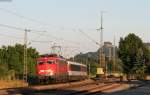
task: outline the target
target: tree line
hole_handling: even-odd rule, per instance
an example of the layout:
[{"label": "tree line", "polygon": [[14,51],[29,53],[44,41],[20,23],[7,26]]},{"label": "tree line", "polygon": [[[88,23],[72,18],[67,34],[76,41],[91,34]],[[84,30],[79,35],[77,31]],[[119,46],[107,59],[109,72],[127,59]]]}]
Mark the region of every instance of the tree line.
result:
[{"label": "tree line", "polygon": [[136,35],[132,33],[129,34],[125,37],[124,38],[120,38],[118,50],[118,55],[122,62],[123,73],[127,75],[136,75],[141,78],[145,76],[146,74],[150,74],[150,52],[149,47],[146,46],[143,42],[141,38]]},{"label": "tree line", "polygon": [[[17,44],[13,46],[8,45],[10,46],[2,46],[0,49],[0,78],[3,79],[21,79],[23,74],[23,62],[24,58],[23,60],[24,50],[24,46],[25,45]],[[35,48],[30,47],[28,48],[27,49],[27,54],[28,72],[29,76],[35,75],[35,67],[36,59],[39,55],[39,54],[36,50]]]},{"label": "tree line", "polygon": [[[132,33],[131,33],[126,36],[127,37],[122,38],[122,37],[120,38],[119,45],[117,49],[117,55],[116,62],[116,66],[113,65],[113,60],[107,61],[109,60],[105,60],[107,65],[107,71],[112,73],[113,72],[113,68],[115,68],[116,71],[114,72],[121,73],[122,73],[126,75],[137,75],[139,77],[144,77],[144,75],[149,74],[150,74],[150,46],[148,47],[144,44],[141,38],[136,35]],[[95,75],[96,73],[96,69],[99,65],[99,50],[95,52],[89,52],[85,54],[79,53],[81,54],[76,55],[72,60],[74,59],[76,61],[80,62],[84,64],[90,64],[91,68],[91,74]]]}]

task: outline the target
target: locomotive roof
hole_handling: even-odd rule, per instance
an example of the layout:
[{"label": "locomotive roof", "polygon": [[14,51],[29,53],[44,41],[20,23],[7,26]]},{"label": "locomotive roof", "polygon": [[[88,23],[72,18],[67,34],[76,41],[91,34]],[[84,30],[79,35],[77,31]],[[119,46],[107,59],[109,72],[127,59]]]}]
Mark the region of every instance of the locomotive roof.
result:
[{"label": "locomotive roof", "polygon": [[63,56],[55,54],[43,54],[45,55],[41,55],[41,57],[56,57],[65,58]]},{"label": "locomotive roof", "polygon": [[72,64],[85,66],[87,65],[76,62],[68,61],[68,64]]},{"label": "locomotive roof", "polygon": [[36,59],[39,60],[44,60],[42,61],[47,60],[66,60],[64,58],[60,57],[40,57]]}]

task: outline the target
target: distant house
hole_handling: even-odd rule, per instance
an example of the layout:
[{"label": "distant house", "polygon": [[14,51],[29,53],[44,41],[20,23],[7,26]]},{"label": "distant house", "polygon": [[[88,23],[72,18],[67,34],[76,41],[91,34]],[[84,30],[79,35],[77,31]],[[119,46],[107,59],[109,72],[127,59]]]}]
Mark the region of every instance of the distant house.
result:
[{"label": "distant house", "polygon": [[[106,62],[107,61],[111,60],[115,57],[113,56],[116,55],[116,51],[114,51],[114,44],[113,46],[111,42],[104,42],[103,48],[103,52],[105,55]],[[115,48],[116,50],[116,47]],[[114,53],[115,53],[115,54],[114,55]]]}]

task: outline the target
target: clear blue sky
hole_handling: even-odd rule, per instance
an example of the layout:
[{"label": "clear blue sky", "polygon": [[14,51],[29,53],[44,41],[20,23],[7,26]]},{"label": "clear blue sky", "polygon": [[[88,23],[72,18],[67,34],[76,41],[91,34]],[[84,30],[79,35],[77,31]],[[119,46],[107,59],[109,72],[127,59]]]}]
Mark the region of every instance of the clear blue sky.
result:
[{"label": "clear blue sky", "polygon": [[[100,25],[100,11],[107,11],[104,15],[104,41],[113,41],[114,34],[116,37],[116,43],[118,42],[120,37],[123,37],[132,32],[135,33],[142,38],[144,42],[150,42],[150,37],[149,39],[150,31],[150,11],[149,13],[150,8],[149,3],[150,5],[150,0],[12,0],[12,2],[0,2],[0,8],[4,8],[4,9],[12,11],[27,17],[49,24],[50,25],[41,24],[26,20],[20,17],[15,16],[1,10],[0,11],[0,24],[6,24],[15,26],[19,27],[28,28],[39,30],[44,30],[48,31],[44,34],[50,34],[55,36],[61,38],[75,42],[79,44],[57,40],[50,37],[46,37],[35,34],[29,33],[29,39],[43,40],[54,41],[61,45],[65,46],[65,51],[69,53],[70,52],[78,53],[79,52],[95,51],[98,47],[94,43],[89,40],[82,34],[78,31],[79,27],[81,29],[90,36],[97,41],[99,40],[99,34],[96,30]],[[5,34],[19,37],[23,37],[23,31],[19,31],[0,27],[0,34]],[[5,45],[19,43],[23,43],[23,38],[22,40],[5,37],[1,35],[0,37],[1,41],[0,40],[0,45]],[[32,43],[31,46],[36,47],[41,53],[45,53],[49,51],[50,44],[45,43]],[[71,29],[76,29],[74,30]]]}]

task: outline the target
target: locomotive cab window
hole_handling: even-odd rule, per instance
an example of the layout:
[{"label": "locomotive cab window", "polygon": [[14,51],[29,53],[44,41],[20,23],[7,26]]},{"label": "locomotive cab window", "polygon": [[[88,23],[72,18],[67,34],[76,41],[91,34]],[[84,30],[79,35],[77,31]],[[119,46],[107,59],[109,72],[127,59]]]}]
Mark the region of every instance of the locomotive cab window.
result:
[{"label": "locomotive cab window", "polygon": [[48,60],[47,63],[50,64],[54,64],[55,63],[54,60]]},{"label": "locomotive cab window", "polygon": [[39,61],[38,60],[37,64],[41,65],[45,63],[43,61]]}]

